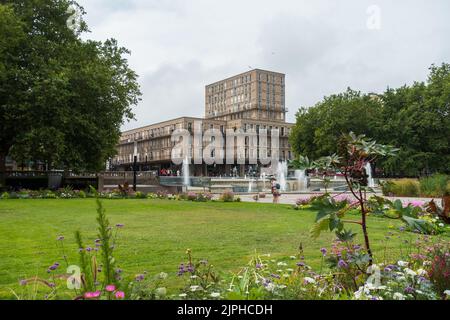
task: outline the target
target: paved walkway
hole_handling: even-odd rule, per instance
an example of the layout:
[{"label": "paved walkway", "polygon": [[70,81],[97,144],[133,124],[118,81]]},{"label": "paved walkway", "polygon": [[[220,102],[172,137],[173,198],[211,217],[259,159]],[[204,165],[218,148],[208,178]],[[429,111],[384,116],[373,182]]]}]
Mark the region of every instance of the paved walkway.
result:
[{"label": "paved walkway", "polygon": [[[306,199],[318,194],[291,194],[287,193],[282,195],[279,200],[279,204],[291,204],[291,205],[295,204],[298,199]],[[385,197],[392,200],[400,199],[405,204],[409,203],[413,201],[419,201],[428,202],[432,200],[432,198],[422,198],[400,197]],[[255,194],[243,194],[239,196],[243,202],[256,202],[253,198]],[[266,198],[260,198],[257,202],[264,203],[273,203],[273,198],[271,194],[266,194]],[[349,197],[354,197],[350,194],[345,194]],[[438,199],[437,203],[440,204],[440,199]],[[378,196],[382,196],[382,194],[377,194]]]}]

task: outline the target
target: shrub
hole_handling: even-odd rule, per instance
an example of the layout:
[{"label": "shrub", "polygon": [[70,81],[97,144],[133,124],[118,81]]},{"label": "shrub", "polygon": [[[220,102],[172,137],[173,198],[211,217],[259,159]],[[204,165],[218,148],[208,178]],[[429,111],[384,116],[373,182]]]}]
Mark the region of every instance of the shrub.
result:
[{"label": "shrub", "polygon": [[420,192],[420,186],[418,181],[414,179],[397,179],[399,180],[394,180],[382,183],[382,191],[384,195],[389,196],[418,196]]},{"label": "shrub", "polygon": [[10,199],[10,196],[8,192],[3,192],[0,198],[3,199]]},{"label": "shrub", "polygon": [[158,196],[154,193],[148,193],[147,196],[148,199],[156,199],[157,197]]},{"label": "shrub", "polygon": [[233,202],[234,200],[234,193],[230,191],[226,191],[221,195],[220,199],[224,202]]},{"label": "shrub", "polygon": [[57,195],[54,192],[50,191],[45,191],[42,196],[42,198],[49,199],[57,199]]},{"label": "shrub", "polygon": [[147,195],[144,193],[140,191],[137,191],[135,194],[135,198],[139,199],[143,199],[147,198]]},{"label": "shrub", "polygon": [[420,179],[420,191],[421,195],[425,196],[434,197],[440,197],[444,196],[447,191],[448,186],[450,182],[450,176],[440,174],[436,174],[431,176]]},{"label": "shrub", "polygon": [[206,202],[212,200],[212,194],[211,194],[207,192],[202,192],[197,194],[196,201],[201,202]]},{"label": "shrub", "polygon": [[186,195],[186,200],[193,201],[195,201],[197,198],[197,194],[193,192],[188,192]]},{"label": "shrub", "polygon": [[163,190],[164,191],[157,191],[156,193],[156,197],[159,199],[166,199],[168,198],[168,194],[167,192]]},{"label": "shrub", "polygon": [[429,275],[431,281],[440,295],[445,296],[444,291],[450,288],[450,257],[448,243],[447,245],[441,244],[443,245],[435,245],[429,249],[430,264]]},{"label": "shrub", "polygon": [[78,197],[81,198],[86,198],[87,197],[86,193],[82,190],[81,189],[78,193]]}]

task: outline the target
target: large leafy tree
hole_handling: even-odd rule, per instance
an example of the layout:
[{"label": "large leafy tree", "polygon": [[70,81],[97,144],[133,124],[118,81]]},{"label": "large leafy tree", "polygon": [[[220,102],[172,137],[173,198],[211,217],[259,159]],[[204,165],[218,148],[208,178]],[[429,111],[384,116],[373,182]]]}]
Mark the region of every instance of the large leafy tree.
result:
[{"label": "large leafy tree", "polygon": [[[102,170],[107,159],[113,156],[123,122],[133,117],[132,106],[137,104],[140,94],[136,73],[130,69],[124,56],[130,53],[124,48],[120,47],[114,39],[99,42],[81,40],[81,34],[88,30],[82,18],[84,11],[76,2],[65,0],[18,0],[10,1],[0,0],[0,120],[2,124],[0,131],[0,171],[4,171],[4,157],[9,154],[17,161],[37,160],[45,162],[50,167],[79,170]],[[71,8],[76,8],[81,15],[75,29],[71,27],[73,15]]]},{"label": "large leafy tree", "polygon": [[383,111],[378,126],[379,130],[378,137],[379,141],[391,143],[402,147],[397,157],[386,160],[382,166],[391,174],[412,176],[428,174],[434,172],[450,172],[450,65],[444,64],[440,66],[431,66],[427,84],[417,82],[410,86],[406,86],[396,89],[388,89],[383,96]]},{"label": "large leafy tree", "polygon": [[301,108],[297,114],[297,121],[290,138],[294,153],[312,158],[316,158],[337,152],[337,143],[339,135],[346,131],[353,131],[358,134],[366,134],[385,144],[397,145],[401,148],[397,155],[388,159],[379,161],[377,165],[383,168],[388,175],[415,176],[437,172],[450,173],[450,64],[430,67],[430,73],[427,83],[417,82],[410,86],[404,86],[397,89],[388,89],[381,95],[364,95],[349,89],[346,92],[328,97],[311,108]]},{"label": "large leafy tree", "polygon": [[373,136],[374,126],[375,121],[378,119],[381,106],[379,97],[375,95],[365,95],[353,90],[349,88],[346,92],[326,97],[320,102],[313,107],[309,108],[302,107],[296,114],[296,124],[293,128],[290,138],[290,142],[295,153],[313,158],[317,158],[337,152],[337,144],[340,137],[344,134],[350,131],[360,134],[367,134]]}]

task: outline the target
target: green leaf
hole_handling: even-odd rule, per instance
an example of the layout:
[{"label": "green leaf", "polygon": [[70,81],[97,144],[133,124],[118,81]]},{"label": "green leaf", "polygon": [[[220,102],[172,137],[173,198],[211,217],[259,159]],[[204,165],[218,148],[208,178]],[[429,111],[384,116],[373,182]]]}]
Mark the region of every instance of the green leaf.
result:
[{"label": "green leaf", "polygon": [[340,231],[336,231],[336,235],[340,241],[347,242],[352,241],[357,234],[355,233],[351,230],[344,230],[346,229]]},{"label": "green leaf", "polygon": [[330,219],[328,218],[323,218],[323,219],[315,223],[311,229],[310,232],[311,237],[315,239],[319,237],[321,232],[324,231],[328,230],[330,222]]},{"label": "green leaf", "polygon": [[408,227],[413,231],[417,231],[423,234],[433,234],[434,232],[434,228],[432,224],[424,220],[410,217],[408,216],[404,216],[403,215],[402,220],[407,223]]}]

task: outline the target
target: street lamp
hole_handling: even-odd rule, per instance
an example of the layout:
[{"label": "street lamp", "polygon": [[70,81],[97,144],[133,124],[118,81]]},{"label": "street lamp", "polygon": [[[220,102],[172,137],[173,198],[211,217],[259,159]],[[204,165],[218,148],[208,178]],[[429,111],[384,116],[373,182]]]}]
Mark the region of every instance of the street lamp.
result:
[{"label": "street lamp", "polygon": [[137,141],[135,141],[134,144],[134,153],[133,170],[133,191],[136,192],[137,190]]}]

